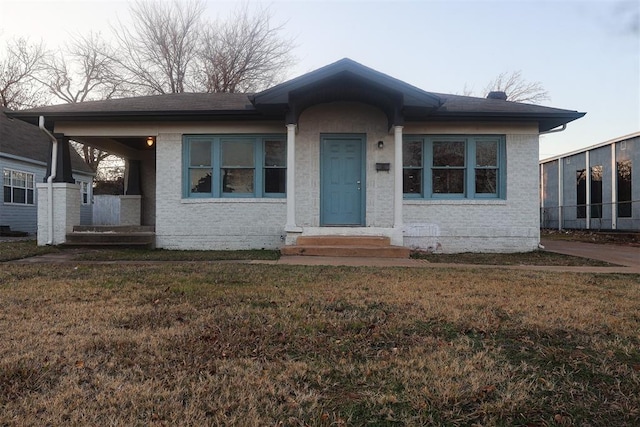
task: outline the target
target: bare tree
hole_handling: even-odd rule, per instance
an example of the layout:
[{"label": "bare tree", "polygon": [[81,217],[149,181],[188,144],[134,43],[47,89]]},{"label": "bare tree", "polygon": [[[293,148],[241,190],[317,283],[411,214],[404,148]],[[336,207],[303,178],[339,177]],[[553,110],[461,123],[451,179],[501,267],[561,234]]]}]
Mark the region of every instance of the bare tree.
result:
[{"label": "bare tree", "polygon": [[38,43],[31,43],[25,38],[17,38],[6,43],[4,50],[0,55],[0,105],[12,109],[28,108],[44,104],[47,100],[43,93],[36,86],[35,76],[42,70],[46,50],[42,42]]},{"label": "bare tree", "polygon": [[209,28],[204,34],[200,58],[202,85],[207,92],[250,92],[260,90],[282,80],[286,70],[293,62],[292,50],[294,46],[293,40],[280,37],[284,26],[271,26],[272,15],[268,9],[261,9],[251,15],[247,2],[235,11],[231,18],[221,24]]},{"label": "bare tree", "polygon": [[130,27],[120,23],[114,30],[119,46],[119,55],[114,57],[121,68],[124,77],[128,78],[130,82],[138,87],[140,92],[151,94],[180,93],[190,86],[190,79],[195,66],[199,42],[202,15],[205,7],[204,0],[190,0],[180,1],[176,0],[172,3],[148,2],[138,0],[130,8],[131,17],[135,25]]},{"label": "bare tree", "polygon": [[121,96],[126,93],[125,81],[117,74],[115,61],[113,59],[113,50],[101,38],[99,34],[90,33],[85,36],[77,36],[67,45],[65,50],[47,56],[45,60],[45,66],[39,80],[55,97],[67,103],[76,103],[90,100],[105,99]]},{"label": "bare tree", "polygon": [[[114,52],[102,39],[99,34],[90,33],[85,36],[76,36],[66,45],[66,49],[47,55],[44,59],[44,66],[38,77],[39,82],[56,98],[67,103],[75,103],[92,100],[101,100],[124,95],[126,91],[125,82],[117,75],[115,62],[112,57]],[[71,145],[81,156],[85,162],[94,172],[98,172],[101,162],[110,157],[109,153],[96,148],[71,140]]]},{"label": "bare tree", "polygon": [[486,86],[484,91],[485,96],[492,91],[500,91],[505,92],[509,101],[539,104],[550,99],[549,95],[540,82],[527,82],[522,76],[521,71],[514,71],[510,73],[504,72],[500,74]]}]

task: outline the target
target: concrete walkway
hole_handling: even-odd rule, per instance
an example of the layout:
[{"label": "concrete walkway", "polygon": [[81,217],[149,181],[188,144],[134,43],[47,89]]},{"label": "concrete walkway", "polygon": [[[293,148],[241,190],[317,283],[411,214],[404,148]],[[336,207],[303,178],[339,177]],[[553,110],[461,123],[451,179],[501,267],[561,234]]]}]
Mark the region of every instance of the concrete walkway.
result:
[{"label": "concrete walkway", "polygon": [[[565,266],[503,265],[456,264],[444,263],[432,263],[426,260],[398,258],[323,257],[319,256],[284,256],[274,261],[263,260],[243,261],[210,261],[218,263],[238,263],[280,265],[337,266],[403,267],[426,268],[506,269],[556,272],[640,274],[640,247],[595,244],[569,241],[543,240],[542,244],[546,251],[609,262],[616,265],[608,267],[577,266],[579,267]],[[70,263],[78,265],[95,264],[146,264],[187,263],[183,261],[77,261],[72,258],[84,249],[74,249],[9,262],[23,264],[46,263]]]},{"label": "concrete walkway", "polygon": [[393,267],[456,268],[492,269],[499,268],[519,270],[525,270],[559,272],[640,274],[640,248],[628,246],[606,245],[567,241],[550,241],[544,240],[542,244],[546,251],[607,262],[616,265],[609,267],[575,266],[545,266],[523,265],[490,265],[435,263],[431,263],[425,260],[411,259],[375,258],[314,257],[308,256],[283,256],[277,261],[250,261],[253,263],[287,265],[315,265]]}]

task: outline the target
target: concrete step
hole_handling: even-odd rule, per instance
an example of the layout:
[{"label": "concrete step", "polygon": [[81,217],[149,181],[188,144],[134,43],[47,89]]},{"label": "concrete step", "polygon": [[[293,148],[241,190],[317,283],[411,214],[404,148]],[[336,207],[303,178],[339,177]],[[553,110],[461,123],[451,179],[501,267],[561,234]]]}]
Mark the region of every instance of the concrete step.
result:
[{"label": "concrete step", "polygon": [[80,232],[74,232],[66,235],[66,241],[63,246],[140,246],[153,247],[155,243],[155,233],[142,231],[138,232],[120,232],[110,231],[103,232],[84,231]]},{"label": "concrete step", "polygon": [[382,236],[358,236],[326,235],[322,235],[318,236],[301,236],[297,238],[297,246],[346,246],[369,247],[384,247],[390,245],[390,238]]},{"label": "concrete step", "polygon": [[408,258],[410,254],[410,249],[405,247],[393,246],[357,246],[349,245],[345,246],[337,245],[294,245],[281,248],[281,254],[287,256],[319,256],[342,257],[358,257],[381,258]]}]

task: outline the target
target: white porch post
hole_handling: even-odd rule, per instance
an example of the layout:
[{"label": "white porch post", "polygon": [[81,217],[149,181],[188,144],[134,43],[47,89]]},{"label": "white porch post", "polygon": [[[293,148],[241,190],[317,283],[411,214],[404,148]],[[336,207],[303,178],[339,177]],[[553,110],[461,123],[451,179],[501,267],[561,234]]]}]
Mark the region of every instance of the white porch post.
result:
[{"label": "white porch post", "polygon": [[295,137],[297,125],[295,124],[287,124],[287,166],[286,189],[286,195],[287,213],[285,231],[290,232],[296,232],[300,231],[296,225],[295,212]]},{"label": "white porch post", "polygon": [[397,242],[392,242],[397,245],[402,245],[403,210],[403,157],[402,152],[403,126],[394,126],[394,155],[395,159],[394,164],[394,228]]}]

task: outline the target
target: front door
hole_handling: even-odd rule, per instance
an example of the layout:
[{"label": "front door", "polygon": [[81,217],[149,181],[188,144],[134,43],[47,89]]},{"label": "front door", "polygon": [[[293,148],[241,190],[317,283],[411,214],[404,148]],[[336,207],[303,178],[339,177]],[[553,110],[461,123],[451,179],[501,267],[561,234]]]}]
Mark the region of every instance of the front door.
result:
[{"label": "front door", "polygon": [[365,226],[365,178],[364,157],[365,137],[358,135],[349,135],[347,136],[322,136],[321,143],[321,206],[320,221],[322,226]]}]

